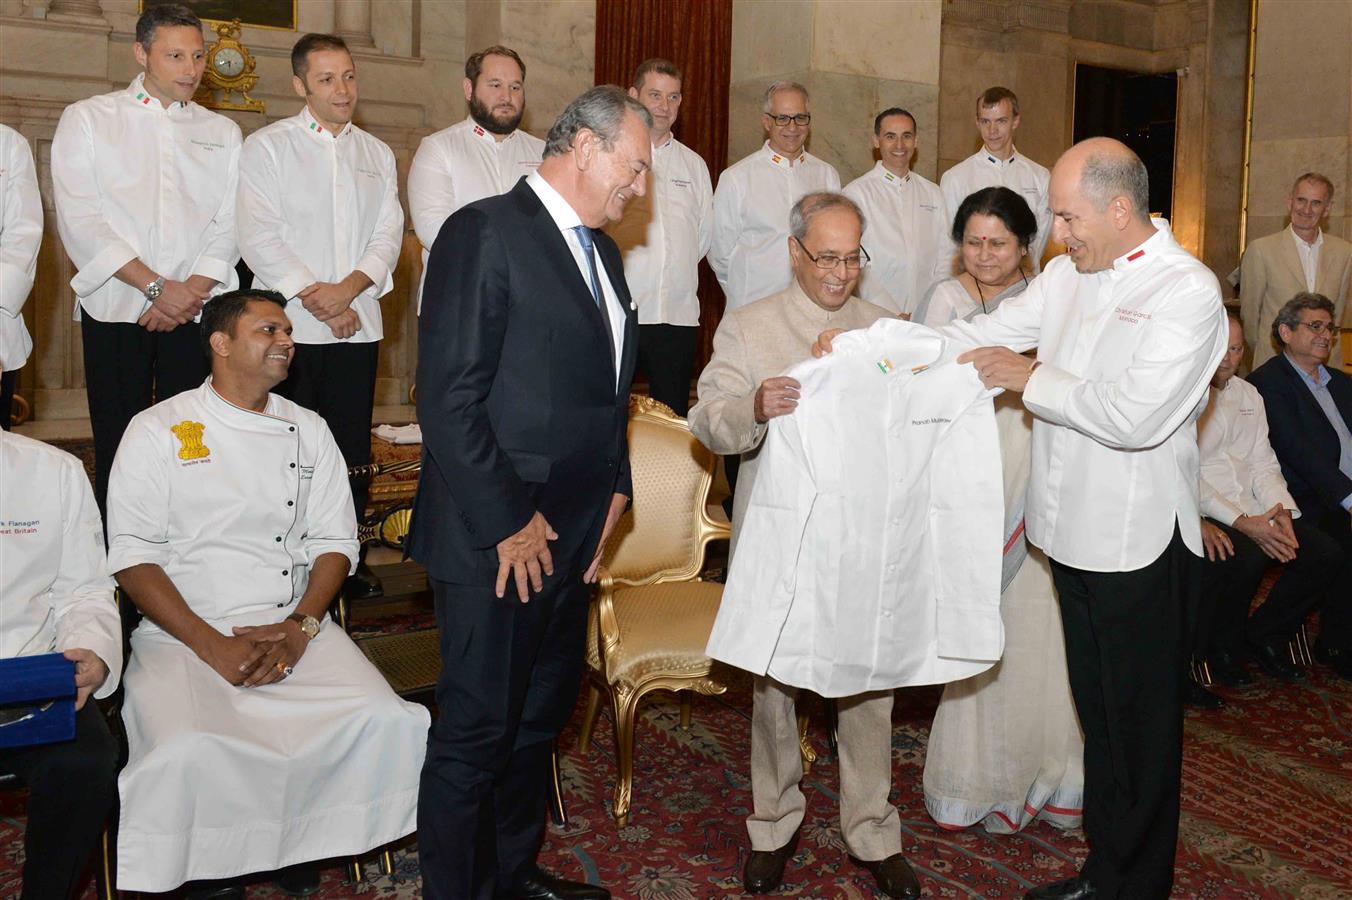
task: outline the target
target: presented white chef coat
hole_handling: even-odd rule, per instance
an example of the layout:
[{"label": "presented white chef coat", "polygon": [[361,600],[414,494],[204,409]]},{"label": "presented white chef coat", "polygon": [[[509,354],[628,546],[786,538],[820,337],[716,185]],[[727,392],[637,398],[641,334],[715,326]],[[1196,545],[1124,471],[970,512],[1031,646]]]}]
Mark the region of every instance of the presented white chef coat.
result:
[{"label": "presented white chef coat", "polygon": [[881,319],[867,329],[837,336],[831,355],[799,364],[787,371],[803,385],[795,412],[772,419],[759,455],[759,470],[706,653],[717,660],[829,697],[961,679],[989,668],[1002,652],[1003,632],[999,609],[1004,502],[999,442],[991,396],[971,367],[951,361],[961,348],[927,328],[897,319]]},{"label": "presented white chef coat", "polygon": [[[426,273],[429,251],[443,225],[452,213],[471,202],[505,193],[524,177],[540,167],[545,142],[519,128],[500,141],[470,117],[462,121],[423,138],[410,166],[407,185],[409,210],[415,232],[422,247],[423,280]],[[420,279],[418,312],[422,304],[422,283]]]},{"label": "presented white chef coat", "polygon": [[638,324],[665,324],[691,327],[699,325],[698,263],[710,250],[713,227],[712,187],[708,168],[702,157],[672,137],[661,147],[652,147],[652,163],[646,196],[632,198],[626,207],[623,218],[606,229],[622,252],[625,278],[637,309]]},{"label": "presented white chef coat", "polygon": [[1049,197],[1050,174],[1048,169],[1020,154],[1015,150],[1007,160],[1001,160],[983,148],[943,173],[940,180],[940,187],[951,215],[956,215],[963,200],[972,193],[987,187],[1003,186],[1021,195],[1028,204],[1037,221],[1037,232],[1030,253],[1034,274],[1039,271],[1043,253],[1049,240],[1052,220]]},{"label": "presented white chef coat", "polygon": [[8,126],[0,125],[0,371],[14,371],[26,364],[33,343],[20,312],[32,288],[43,229],[43,210],[31,150],[25,138]]},{"label": "presented white chef coat", "polygon": [[76,297],[75,319],[83,309],[102,322],[135,323],[150,305],[140,286],[127,285],[113,276],[122,266],[136,258],[165,279],[182,281],[195,274],[220,282],[213,294],[235,289],[239,283],[234,267],[238,257],[234,219],[241,137],[237,124],[192,102],[163,105],[144,90],[142,73],[124,90],[92,97],[65,107],[58,124],[51,147],[53,196],[62,243],[77,271],[70,283]]},{"label": "presented white chef coat", "polygon": [[[272,124],[248,136],[241,154],[237,215],[240,251],[256,278],[256,286],[276,290],[289,300],[286,311],[294,329],[293,339],[300,344],[361,343],[382,339],[383,329],[379,300],[393,288],[392,274],[401,250],[404,218],[398,199],[395,155],[385,143],[350,123],[335,135],[315,120],[307,105],[299,114]],[[373,282],[352,303],[361,327],[351,338],[339,340],[296,299],[300,291],[317,282],[337,282],[358,269]]]},{"label": "presented white chef coat", "polygon": [[1208,405],[1198,422],[1198,441],[1201,463],[1201,513],[1228,526],[1242,515],[1258,516],[1280,503],[1297,518],[1300,514],[1283,478],[1278,460],[1270,445],[1264,401],[1255,387],[1239,377],[1231,377],[1222,389],[1210,388]]},{"label": "presented white chef coat", "polygon": [[866,219],[862,242],[870,257],[870,263],[861,273],[858,290],[862,298],[898,313],[911,313],[930,285],[951,276],[954,248],[950,235],[952,218],[938,186],[913,171],[900,178],[878,161],[873,169],[846,185],[842,191],[859,205]]},{"label": "presented white chef coat", "polygon": [[1032,467],[1026,514],[1028,539],[1055,561],[1088,571],[1119,572],[1144,568],[1164,553],[1177,525],[1189,550],[1201,556],[1199,489],[1200,471],[1195,422],[1205,404],[1207,387],[1228,342],[1228,328],[1216,276],[1175,242],[1164,220],[1153,220],[1157,233],[1102,272],[1079,275],[1070,256],[1058,256],[1019,296],[1005,300],[995,312],[945,326],[939,331],[973,346],[1003,345],[1021,352],[1036,346],[1039,365],[1024,389],[1023,404],[1034,414]]},{"label": "presented white chef coat", "polygon": [[[416,798],[429,718],[425,708],[400,700],[342,630],[328,621],[285,680],[260,688],[233,687],[181,642],[146,619],[134,631],[123,713],[131,757],[119,777],[118,885],[125,890],[162,893],[188,880],[227,878],[323,858],[358,854],[408,834],[416,828]],[[215,393],[209,378],[202,386],[158,404],[135,416],[119,448],[109,488],[110,569],[116,571],[145,562],[161,566],[194,612],[225,635],[236,625],[276,624],[294,611],[308,581],[309,567],[324,553],[341,553],[355,566],[358,543],[346,468],[326,425],[316,414],[274,394],[261,414],[233,405]]]},{"label": "presented white chef coat", "polygon": [[9,432],[0,433],[0,659],[81,648],[91,650],[108,666],[109,676],[93,696],[101,699],[113,693],[120,680],[123,656],[120,617],[114,599],[114,585],[106,565],[101,518],[83,464],[75,457],[52,446]]},{"label": "presented white chef coat", "polygon": [[724,291],[729,311],[785,289],[793,280],[787,241],[790,234],[789,215],[793,204],[807,193],[840,190],[840,179],[834,167],[804,151],[795,162],[771,149],[768,140],[763,147],[726,169],[720,177],[713,197],[714,227],[708,260]]}]

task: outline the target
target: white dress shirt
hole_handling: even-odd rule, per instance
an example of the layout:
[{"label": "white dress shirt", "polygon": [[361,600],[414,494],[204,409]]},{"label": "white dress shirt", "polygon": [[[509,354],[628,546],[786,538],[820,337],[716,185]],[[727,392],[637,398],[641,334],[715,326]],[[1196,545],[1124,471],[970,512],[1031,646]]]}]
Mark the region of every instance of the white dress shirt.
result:
[{"label": "white dress shirt", "polygon": [[[410,166],[407,184],[409,210],[415,232],[422,246],[423,280],[430,249],[442,226],[452,213],[471,202],[505,193],[521,178],[536,170],[541,162],[545,142],[527,132],[518,129],[501,140],[468,117],[462,121],[423,138]],[[422,301],[422,285],[420,280],[418,307],[420,313]]]},{"label": "white dress shirt", "polygon": [[1176,523],[1189,550],[1201,556],[1199,489],[1200,472],[1195,423],[1205,403],[1207,388],[1229,338],[1218,282],[1212,272],[1179,246],[1162,220],[1153,220],[1157,233],[1102,272],[1079,275],[1070,256],[1059,256],[1017,297],[1004,301],[994,313],[948,324],[940,331],[972,345],[1003,345],[1021,352],[1036,346],[1040,365],[1032,374],[1022,395],[1025,406],[1034,414],[1033,457],[1026,518],[1028,539],[1056,561],[1088,571],[1123,572],[1143,568],[1159,557],[1171,540]]},{"label": "white dress shirt", "polygon": [[143,89],[143,73],[124,90],[96,96],[65,107],[52,142],[51,161],[55,209],[62,242],[77,271],[70,284],[77,298],[75,319],[83,308],[100,321],[134,323],[150,307],[141,286],[129,286],[113,276],[126,263],[138,259],[165,279],[182,281],[195,274],[219,281],[214,293],[232,290],[239,285],[234,267],[238,257],[234,219],[241,139],[240,129],[233,121],[193,103],[172,103],[167,109]]},{"label": "white dress shirt", "polygon": [[[1324,241],[1324,236],[1322,230],[1318,230],[1316,240],[1312,243],[1308,243],[1296,233],[1292,227],[1288,226],[1288,231],[1294,241],[1306,281],[1306,289],[1310,292],[1315,292],[1318,277],[1320,256]],[[1335,300],[1339,298],[1330,298]]]},{"label": "white dress shirt", "polygon": [[[235,406],[216,393],[209,377],[203,385],[150,407],[133,418],[119,446],[110,478],[108,501],[109,569],[115,573],[139,564],[156,564],[164,570],[195,614],[211,623],[242,614],[270,613],[298,602],[307,587],[310,567],[322,554],[334,552],[347,556],[354,570],[357,557],[356,523],[345,464],[327,426],[318,415],[273,393],[263,414]],[[158,632],[156,624],[144,619],[137,631]]]},{"label": "white dress shirt", "polygon": [[712,658],[829,697],[961,679],[989,668],[1003,650],[1003,628],[999,610],[1003,516],[1003,479],[992,398],[972,367],[952,362],[960,348],[926,328],[896,319],[881,319],[867,329],[838,336],[830,356],[798,364],[787,372],[802,384],[800,401],[793,414],[773,418],[759,454],[759,469],[707,651]]},{"label": "white dress shirt", "polygon": [[787,243],[789,235],[789,214],[794,203],[807,193],[840,190],[840,179],[834,167],[804,151],[795,163],[773,150],[767,141],[763,147],[723,171],[713,196],[714,228],[708,260],[726,295],[726,309],[734,309],[786,289],[793,280]]},{"label": "white dress shirt", "polygon": [[1254,516],[1266,512],[1279,502],[1297,518],[1300,514],[1283,478],[1278,460],[1269,443],[1265,406],[1257,389],[1241,378],[1231,377],[1222,389],[1210,388],[1208,405],[1198,422],[1198,442],[1201,465],[1201,512],[1208,517],[1228,526],[1242,515]]},{"label": "white dress shirt", "polygon": [[859,205],[866,219],[862,242],[872,261],[861,273],[858,290],[862,298],[897,313],[911,313],[932,283],[951,276],[954,247],[950,236],[952,215],[938,186],[913,171],[900,178],[878,161],[873,169],[846,185],[842,191]]},{"label": "white dress shirt", "polygon": [[1048,169],[1014,151],[1008,160],[1000,160],[984,148],[950,168],[941,176],[940,187],[951,215],[956,215],[963,200],[972,193],[987,187],[1004,186],[1021,195],[1028,204],[1037,221],[1037,232],[1030,253],[1034,273],[1040,271],[1041,259],[1049,239],[1052,221],[1049,197],[1050,174]]},{"label": "white dress shirt", "polygon": [[120,618],[104,553],[102,524],[87,475],[79,459],[53,446],[0,430],[0,576],[0,659],[80,648],[91,650],[108,666],[109,674],[94,696],[102,699],[114,692],[121,676],[123,655]]},{"label": "white dress shirt", "polygon": [[398,198],[395,156],[385,143],[350,123],[335,135],[315,120],[307,106],[299,114],[272,124],[248,136],[241,155],[237,214],[240,250],[260,286],[276,290],[288,299],[287,313],[294,328],[293,339],[302,344],[340,343],[329,327],[306,310],[296,295],[315,282],[337,282],[358,269],[373,282],[350,305],[359,318],[360,328],[347,342],[372,342],[384,337],[379,300],[393,288],[392,274],[401,250],[404,219]]},{"label": "white dress shirt", "polygon": [[[32,347],[32,341],[20,312],[32,288],[43,230],[43,211],[32,154],[26,139],[8,126],[0,125],[0,371],[14,371],[25,365]],[[2,410],[0,415],[8,415],[9,410]]]},{"label": "white dress shirt", "polygon": [[626,282],[636,305],[639,324],[699,325],[698,262],[709,252],[713,228],[712,187],[707,165],[699,155],[672,137],[662,147],[653,147],[647,195],[629,200],[623,219],[606,229],[622,250]]},{"label": "white dress shirt", "polygon": [[[583,224],[578,215],[552,185],[536,172],[527,177],[527,183],[535,192],[561,232],[572,254],[583,280],[590,292],[591,281],[589,268],[580,242],[574,228]],[[607,307],[614,352],[614,364],[617,387],[619,376],[619,362],[623,354],[626,313],[615,290],[612,280],[599,253],[593,252],[598,276]]]}]

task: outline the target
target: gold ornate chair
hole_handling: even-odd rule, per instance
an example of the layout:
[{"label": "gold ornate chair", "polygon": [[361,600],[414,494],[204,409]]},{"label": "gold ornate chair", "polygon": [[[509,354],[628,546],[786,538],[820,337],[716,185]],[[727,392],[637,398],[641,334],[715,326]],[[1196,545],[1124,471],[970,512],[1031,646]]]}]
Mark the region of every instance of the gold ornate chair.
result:
[{"label": "gold ornate chair", "polygon": [[[708,543],[729,537],[729,526],[705,509],[717,458],[693,438],[685,420],[651,397],[631,397],[628,437],[634,488],[633,505],[618,524],[603,557],[599,590],[589,615],[587,657],[590,679],[588,702],[579,734],[579,751],[586,752],[603,692],[609,696],[614,714],[618,771],[612,812],[619,827],[627,824],[632,794],[634,730],[638,705],[644,696],[655,690],[720,694],[727,688],[711,674],[712,661],[703,653],[721,600],[723,585],[699,579]],[[682,701],[681,725],[689,726],[688,693]]]}]

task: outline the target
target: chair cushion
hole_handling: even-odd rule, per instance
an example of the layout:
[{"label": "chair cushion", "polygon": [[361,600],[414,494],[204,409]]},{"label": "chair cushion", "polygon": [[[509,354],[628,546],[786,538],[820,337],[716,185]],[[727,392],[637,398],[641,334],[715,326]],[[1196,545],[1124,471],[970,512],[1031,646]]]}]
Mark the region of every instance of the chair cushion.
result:
[{"label": "chair cushion", "polygon": [[[683,581],[616,589],[614,600],[620,643],[608,673],[611,682],[626,682],[633,685],[657,675],[698,678],[708,673],[711,662],[704,652],[720,603],[723,585],[711,582]],[[598,604],[593,603],[589,615],[587,662],[594,669],[600,669],[597,629]]]}]

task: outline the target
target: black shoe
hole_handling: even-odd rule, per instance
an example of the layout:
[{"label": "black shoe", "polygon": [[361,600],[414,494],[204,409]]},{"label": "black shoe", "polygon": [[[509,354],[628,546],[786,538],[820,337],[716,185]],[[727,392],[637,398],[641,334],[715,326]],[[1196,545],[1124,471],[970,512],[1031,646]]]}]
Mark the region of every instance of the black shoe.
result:
[{"label": "black shoe", "polygon": [[1306,679],[1305,670],[1291,662],[1285,647],[1269,643],[1254,647],[1254,655],[1259,665],[1269,676],[1283,680],[1292,681]]},{"label": "black shoe", "polygon": [[288,895],[294,897],[307,897],[320,891],[321,875],[318,867],[313,864],[298,864],[276,871],[273,880],[275,885]]},{"label": "black shoe", "polygon": [[1206,710],[1219,710],[1224,708],[1226,704],[1223,698],[1190,678],[1187,682],[1186,704],[1193,707]]},{"label": "black shoe", "polygon": [[1254,679],[1244,667],[1240,660],[1227,651],[1219,651],[1209,655],[1208,664],[1213,682],[1229,687],[1245,687],[1254,684]]},{"label": "black shoe", "polygon": [[611,894],[605,887],[570,881],[550,875],[537,869],[534,875],[527,877],[519,889],[513,896],[519,900],[610,900]]},{"label": "black shoe", "polygon": [[1032,889],[1025,893],[1024,900],[1085,900],[1096,896],[1096,891],[1092,884],[1078,877],[1070,879],[1039,886]]},{"label": "black shoe", "polygon": [[246,896],[245,888],[240,884],[221,881],[208,881],[206,882],[196,882],[183,893],[184,900],[245,900]]},{"label": "black shoe", "polygon": [[345,584],[345,592],[348,599],[365,599],[383,596],[383,588],[379,579],[364,561],[359,563],[354,574],[348,577]]},{"label": "black shoe", "polygon": [[902,854],[896,853],[881,860],[873,861],[861,860],[851,856],[851,862],[868,871],[874,876],[878,889],[888,897],[897,898],[917,898],[921,896],[921,888],[916,875]]},{"label": "black shoe", "polygon": [[794,855],[800,834],[796,831],[789,842],[774,851],[751,851],[743,871],[743,884],[746,892],[752,894],[763,894],[777,890],[782,883],[784,871],[787,861]]}]

